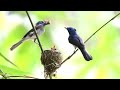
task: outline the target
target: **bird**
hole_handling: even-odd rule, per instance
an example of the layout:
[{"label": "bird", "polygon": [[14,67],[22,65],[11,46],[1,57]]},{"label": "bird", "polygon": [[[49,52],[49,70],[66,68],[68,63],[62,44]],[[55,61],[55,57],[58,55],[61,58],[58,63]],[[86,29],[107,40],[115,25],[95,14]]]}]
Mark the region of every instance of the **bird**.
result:
[{"label": "bird", "polygon": [[[33,28],[25,34],[22,39],[13,45],[12,46],[10,49],[12,51],[13,50],[25,41],[28,40],[33,39],[34,41],[35,42],[37,38],[36,37],[35,32],[34,34],[34,29]],[[51,23],[48,21],[38,21],[35,26],[36,31],[37,35],[41,36],[41,35],[45,32],[44,27],[49,24]]]},{"label": "bird", "polygon": [[77,46],[80,50],[83,56],[86,61],[89,61],[93,59],[91,55],[89,54],[88,53],[86,49],[85,50],[85,46],[81,37],[79,37],[79,35],[77,33],[75,28],[71,27],[65,27],[65,30],[66,28],[69,34],[68,40],[71,45],[72,43],[73,47],[74,45],[76,50]]}]

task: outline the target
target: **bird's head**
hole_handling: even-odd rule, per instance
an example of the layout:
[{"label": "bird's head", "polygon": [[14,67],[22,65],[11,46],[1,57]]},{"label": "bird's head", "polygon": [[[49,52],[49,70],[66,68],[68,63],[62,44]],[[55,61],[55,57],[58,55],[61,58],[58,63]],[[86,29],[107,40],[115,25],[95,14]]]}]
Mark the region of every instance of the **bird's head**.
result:
[{"label": "bird's head", "polygon": [[43,28],[45,26],[50,24],[50,22],[48,21],[39,21],[37,22],[35,27],[38,28]]},{"label": "bird's head", "polygon": [[76,29],[72,27],[66,27],[64,28],[68,30],[66,31],[68,31],[70,35],[75,35],[76,33]]},{"label": "bird's head", "polygon": [[48,21],[39,21],[35,24],[38,25],[43,25],[44,26],[50,24],[50,22]]}]

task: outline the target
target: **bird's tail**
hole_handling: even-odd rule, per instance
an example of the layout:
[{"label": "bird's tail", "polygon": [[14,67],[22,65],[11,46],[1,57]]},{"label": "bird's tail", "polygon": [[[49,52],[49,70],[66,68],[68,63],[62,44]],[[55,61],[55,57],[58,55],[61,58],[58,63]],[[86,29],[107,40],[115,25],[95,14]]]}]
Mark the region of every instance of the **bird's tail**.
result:
[{"label": "bird's tail", "polygon": [[21,40],[15,44],[10,48],[11,52],[13,50],[21,44],[24,40],[23,38],[22,40]]},{"label": "bird's tail", "polygon": [[88,54],[88,52],[84,49],[80,49],[85,60],[88,61],[92,60],[92,56]]}]

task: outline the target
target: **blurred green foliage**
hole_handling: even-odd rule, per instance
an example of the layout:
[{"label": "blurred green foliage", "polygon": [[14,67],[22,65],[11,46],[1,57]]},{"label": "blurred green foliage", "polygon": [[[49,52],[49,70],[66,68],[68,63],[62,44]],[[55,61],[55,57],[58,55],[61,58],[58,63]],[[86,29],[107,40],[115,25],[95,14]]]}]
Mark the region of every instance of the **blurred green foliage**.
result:
[{"label": "blurred green foliage", "polygon": [[[119,42],[120,34],[120,28],[118,27],[111,21],[110,23],[103,28],[96,34],[85,44],[88,51],[93,57],[93,60],[89,62],[85,61],[79,50],[70,60],[69,60],[62,65],[58,70],[56,78],[63,78],[61,79],[68,78],[76,79],[87,78],[99,79],[102,78],[120,78],[119,71],[120,67],[119,62],[120,64],[120,54],[119,56],[120,50],[120,40]],[[6,12],[1,11],[0,14],[0,34],[1,32],[0,39],[0,47],[1,51],[0,52],[19,67],[18,69],[6,61],[1,57],[0,58],[0,68],[4,73],[8,73],[10,75],[26,75],[39,76],[39,78],[42,78],[39,74],[45,75],[40,71],[43,70],[40,60],[41,55],[41,51],[37,44],[36,44],[32,41],[26,41],[13,51],[10,51],[10,47],[22,38],[31,28],[32,27],[26,14],[25,11],[9,11],[11,12],[5,11]],[[55,45],[61,52],[63,56],[63,59],[67,58],[74,50],[73,46],[68,43],[68,32],[63,28],[66,26],[71,26],[76,28],[78,33],[83,39],[84,41],[93,33],[100,27],[113,17],[117,13],[113,11],[29,11],[29,13],[32,19],[34,24],[38,21],[41,20],[50,20],[51,24],[50,25],[45,27],[46,32],[41,36],[39,38],[41,42],[42,46],[44,50],[49,49]],[[117,17],[114,21],[119,19],[119,17]],[[14,18],[17,17],[19,18]]]}]

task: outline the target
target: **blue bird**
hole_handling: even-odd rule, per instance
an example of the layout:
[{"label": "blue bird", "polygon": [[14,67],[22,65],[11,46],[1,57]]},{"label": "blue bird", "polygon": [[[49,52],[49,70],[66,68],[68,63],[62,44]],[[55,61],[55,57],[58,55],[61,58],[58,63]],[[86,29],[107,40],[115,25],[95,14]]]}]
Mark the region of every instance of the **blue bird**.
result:
[{"label": "blue bird", "polygon": [[85,60],[88,61],[92,60],[92,56],[88,54],[88,53],[85,48],[85,46],[82,39],[78,36],[75,28],[71,27],[65,27],[67,30],[69,34],[69,38],[68,39],[69,43],[70,43],[75,46],[75,50],[77,46],[80,50]]}]

